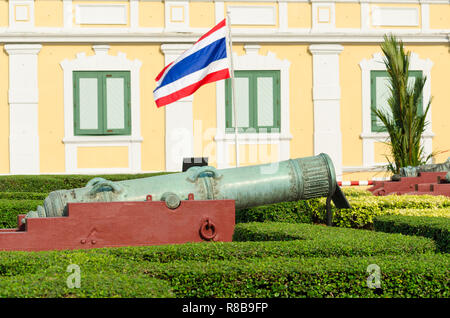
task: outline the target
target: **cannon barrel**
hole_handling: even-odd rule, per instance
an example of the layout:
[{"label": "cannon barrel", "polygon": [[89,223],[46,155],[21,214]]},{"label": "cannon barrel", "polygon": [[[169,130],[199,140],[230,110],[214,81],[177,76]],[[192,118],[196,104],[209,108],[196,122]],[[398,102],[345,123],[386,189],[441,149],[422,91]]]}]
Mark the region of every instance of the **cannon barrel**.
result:
[{"label": "cannon barrel", "polygon": [[235,200],[236,210],[280,202],[291,201],[321,197],[332,197],[335,193],[337,186],[335,171],[332,161],[328,155],[323,153],[316,156],[294,159],[267,164],[224,169],[216,169],[210,166],[192,167],[184,172],[137,179],[113,182],[100,178],[95,178],[89,181],[85,187],[75,189],[53,191],[44,201],[44,205],[38,207],[36,211],[29,212],[26,217],[54,217],[67,215],[67,203],[80,202],[142,201],[146,200],[148,195],[152,195],[152,200],[159,201],[165,201],[168,207],[173,209],[179,206],[181,200],[187,200],[190,193],[198,200],[213,200],[228,199]]}]

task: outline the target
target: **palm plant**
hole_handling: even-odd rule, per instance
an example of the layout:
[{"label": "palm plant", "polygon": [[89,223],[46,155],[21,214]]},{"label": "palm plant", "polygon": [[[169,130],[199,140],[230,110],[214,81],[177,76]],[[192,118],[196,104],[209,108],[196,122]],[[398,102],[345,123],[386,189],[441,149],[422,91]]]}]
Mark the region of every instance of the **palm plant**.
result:
[{"label": "palm plant", "polygon": [[390,95],[388,99],[388,111],[384,111],[375,107],[373,109],[374,112],[384,125],[389,136],[388,144],[391,152],[390,160],[387,156],[388,164],[387,170],[397,175],[401,167],[414,166],[420,165],[426,163],[433,155],[424,156],[423,146],[421,144],[421,137],[426,127],[427,123],[425,119],[429,109],[431,101],[427,105],[422,114],[419,111],[419,106],[426,77],[416,78],[414,85],[409,87],[408,86],[410,51],[405,54],[402,41],[398,41],[394,35],[385,36],[381,48],[384,54],[384,62],[388,74]]}]

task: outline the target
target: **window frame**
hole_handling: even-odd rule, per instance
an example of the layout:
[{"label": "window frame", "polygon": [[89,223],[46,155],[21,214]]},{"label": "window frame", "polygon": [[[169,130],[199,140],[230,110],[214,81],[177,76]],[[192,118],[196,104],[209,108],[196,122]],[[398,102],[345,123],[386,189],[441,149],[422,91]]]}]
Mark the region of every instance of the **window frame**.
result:
[{"label": "window frame", "polygon": [[[376,78],[381,77],[389,77],[387,70],[370,70],[370,97],[371,105],[370,103],[371,109],[371,132],[375,133],[380,132],[387,132],[386,127],[383,125],[381,126],[377,124],[377,117],[374,111],[376,104]],[[412,77],[419,78],[423,77],[423,70],[409,70],[408,78]],[[421,96],[419,103],[418,114],[421,115],[423,114],[423,96]]]},{"label": "window frame", "polygon": [[[280,70],[236,70],[234,74],[235,78],[249,78],[249,127],[246,128],[242,127],[238,128],[238,133],[280,133],[281,129],[281,109],[280,96],[281,92],[280,77]],[[273,81],[273,126],[257,126],[258,118],[257,79],[263,77],[272,77]],[[232,123],[231,90],[231,79],[227,79],[225,82],[225,133],[232,133],[235,131],[233,121]]]},{"label": "window frame", "polygon": [[[73,71],[73,92],[74,136],[101,136],[122,135],[127,136],[131,135],[131,96],[130,71]],[[97,78],[98,118],[98,129],[80,129],[80,110],[79,103],[80,99],[79,82],[80,78]],[[106,82],[107,78],[124,78],[124,128],[120,129],[107,129],[107,99]]]}]

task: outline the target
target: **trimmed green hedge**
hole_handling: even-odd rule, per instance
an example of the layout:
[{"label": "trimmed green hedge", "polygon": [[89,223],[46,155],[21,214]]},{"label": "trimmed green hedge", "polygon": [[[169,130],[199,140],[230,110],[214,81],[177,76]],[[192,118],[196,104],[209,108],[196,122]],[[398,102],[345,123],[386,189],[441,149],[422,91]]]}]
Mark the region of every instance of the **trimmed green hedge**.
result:
[{"label": "trimmed green hedge", "polygon": [[[434,297],[446,298],[450,296],[449,280],[450,256],[446,254],[422,254],[407,257],[398,255],[394,256],[360,257],[298,258],[271,257],[260,259],[252,259],[245,262],[235,260],[202,262],[193,261],[179,262],[164,264],[154,262],[146,264],[145,269],[149,276],[170,281],[173,291],[177,297],[241,297],[248,298],[271,297],[330,297],[334,298],[347,297]],[[378,265],[381,271],[381,290],[368,289],[367,282],[369,274],[366,269],[372,264]]]},{"label": "trimmed green hedge", "polygon": [[0,192],[0,200],[41,200],[43,201],[48,195],[48,193],[34,192]]},{"label": "trimmed green hedge", "polygon": [[87,182],[95,177],[101,177],[113,181],[118,181],[156,176],[158,175],[167,174],[167,172],[162,172],[160,173],[130,174],[104,175],[36,175],[30,176],[26,175],[0,176],[0,192],[36,192],[36,191],[48,193],[52,191],[63,189],[68,189],[84,187],[87,183]]},{"label": "trimmed green hedge", "polygon": [[[450,217],[450,197],[425,195],[421,196],[411,195],[406,195],[374,196],[367,190],[354,190],[350,191],[346,189],[347,197],[353,209],[336,209],[332,203],[333,221],[334,226],[342,227],[371,229],[373,226],[373,221],[376,216],[393,214],[408,215],[421,215],[421,210],[423,210],[423,215],[434,216],[436,215]],[[304,201],[294,202],[287,202],[263,206],[260,207],[236,211],[236,222],[267,222],[312,223],[326,224],[326,198],[317,198]]]},{"label": "trimmed green hedge", "polygon": [[450,253],[450,218],[434,217],[401,216],[395,215],[387,215],[385,216],[380,216],[375,219],[374,228],[377,231],[392,233],[401,233],[407,235],[413,235],[422,236],[433,239],[436,243],[440,251],[447,253]]},{"label": "trimmed green hedge", "polygon": [[[168,282],[147,277],[139,268],[139,264],[131,261],[118,258],[108,254],[108,249],[101,249],[97,250],[52,251],[40,252],[0,252],[0,297],[128,297],[174,297]],[[70,264],[77,264],[80,269],[80,288],[69,288],[66,281],[74,271],[66,272]]]},{"label": "trimmed green hedge", "polygon": [[0,199],[0,228],[13,228],[17,227],[17,216],[20,214],[25,214],[32,210],[36,210],[38,205],[42,205],[44,200],[12,200]]},{"label": "trimmed green hedge", "polygon": [[212,260],[241,260],[250,258],[281,257],[301,257],[361,256],[407,254],[416,254],[436,251],[436,246],[433,240],[424,238],[406,236],[399,234],[380,233],[355,229],[331,228],[319,225],[276,223],[248,223],[236,225],[232,243],[218,243],[210,244],[198,243],[178,245],[124,248],[111,249],[107,252],[118,257],[138,261],[142,261],[166,263],[181,260],[185,261],[192,260],[208,262]]},{"label": "trimmed green hedge", "polygon": [[236,210],[236,223],[255,222],[275,222],[298,223],[314,223],[317,219],[314,214],[314,210],[310,207],[318,204],[318,199],[312,199],[304,201],[284,202],[275,204],[240,210]]},{"label": "trimmed green hedge", "polygon": [[81,281],[80,288],[69,288],[66,282],[70,273],[53,273],[43,272],[38,274],[7,277],[0,278],[0,297],[7,298],[93,298],[114,298],[118,297],[131,298],[170,298],[174,297],[168,282],[156,279],[149,278],[143,275],[103,274],[81,273]]},{"label": "trimmed green hedge", "polygon": [[[449,256],[445,254],[434,254],[435,244],[432,239],[360,230],[328,227],[320,225],[273,223],[248,223],[236,225],[235,239],[253,241],[225,243],[197,243],[159,246],[111,248],[80,250],[36,252],[0,252],[0,296],[8,297],[233,297],[448,297]],[[367,267],[371,263],[381,267],[381,291],[375,291],[367,287]],[[65,283],[70,274],[66,271],[69,264],[76,264],[80,267],[81,289],[69,289]],[[268,242],[257,242],[260,240],[273,240]]]}]

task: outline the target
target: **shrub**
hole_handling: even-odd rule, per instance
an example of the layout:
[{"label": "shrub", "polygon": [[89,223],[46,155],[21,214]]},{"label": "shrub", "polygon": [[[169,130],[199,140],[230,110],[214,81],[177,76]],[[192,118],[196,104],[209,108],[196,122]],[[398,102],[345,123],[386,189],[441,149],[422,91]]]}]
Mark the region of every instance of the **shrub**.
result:
[{"label": "shrub", "polygon": [[[382,274],[382,297],[448,297],[448,254],[429,255],[436,249],[432,239],[352,229],[334,228],[318,225],[275,223],[248,223],[236,225],[235,240],[253,240],[248,242],[214,243],[197,243],[157,246],[35,252],[0,252],[0,296],[7,297],[237,297],[377,297],[381,295],[366,287],[367,274],[366,269],[369,264],[379,264]],[[77,264],[81,271],[81,289],[67,289],[66,281],[70,274],[66,270],[69,264]],[[257,240],[273,240],[262,242]]]},{"label": "shrub", "polygon": [[[362,196],[348,199],[352,207],[351,209],[337,209],[332,205],[333,217],[333,222],[335,226],[343,227],[364,228],[372,228],[375,216],[390,214],[401,214],[406,212],[405,209],[414,209],[416,213],[422,209],[426,209],[424,213],[429,213],[430,209],[442,209],[439,213],[450,216],[450,213],[446,213],[450,207],[450,198],[445,196],[418,195],[391,195],[387,196]],[[311,215],[318,223],[326,223],[326,198],[320,198],[315,205],[311,204],[306,206],[313,210],[305,212]]]},{"label": "shrub", "polygon": [[0,200],[4,199],[9,200],[45,200],[45,199],[48,195],[48,193],[34,192],[0,192]]},{"label": "shrub", "polygon": [[309,206],[317,203],[317,199],[311,199],[306,201],[302,201],[284,202],[268,205],[240,210],[236,210],[236,223],[251,222],[276,222],[299,223],[313,223],[315,220],[313,212],[314,210]]},{"label": "shrub", "polygon": [[450,208],[438,208],[418,209],[411,208],[407,209],[400,209],[386,210],[386,215],[398,215],[411,216],[432,217],[443,217],[450,218]]},{"label": "shrub", "polygon": [[[368,229],[372,228],[374,217],[387,214],[410,214],[419,215],[423,209],[423,215],[436,216],[446,216],[450,217],[450,198],[445,196],[438,196],[424,195],[420,196],[412,195],[406,195],[374,196],[367,190],[354,190],[345,190],[351,195],[348,199],[352,207],[351,209],[336,209],[332,203],[333,221],[334,226],[352,228],[364,228]],[[249,222],[268,222],[311,223],[326,223],[326,198],[316,198],[309,200],[279,203],[255,208],[236,211],[236,223]]]},{"label": "shrub", "polygon": [[409,216],[388,215],[384,216],[380,216],[375,219],[374,226],[375,230],[390,233],[401,233],[407,235],[414,235],[423,236],[435,240],[440,251],[447,253],[450,251],[450,219],[441,217],[425,217]]},{"label": "shrub", "polygon": [[167,172],[162,172],[160,173],[130,174],[104,175],[39,175],[29,176],[25,175],[3,176],[0,177],[0,192],[36,192],[36,191],[48,193],[52,191],[63,189],[81,188],[85,186],[87,182],[95,177],[101,177],[113,181],[118,181],[156,176],[158,175],[167,174]]},{"label": "shrub", "polygon": [[10,200],[0,199],[0,228],[17,228],[17,216],[20,214],[25,214],[32,210],[36,210],[37,206],[43,204],[43,200]]},{"label": "shrub", "polygon": [[[245,262],[233,260],[202,262],[192,261],[168,263],[170,264],[150,263],[145,264],[145,269],[149,276],[170,281],[173,291],[177,297],[243,297],[248,298],[271,297],[379,297],[446,297],[450,296],[448,280],[450,260],[448,254],[419,254],[421,255],[408,256],[346,257],[314,258],[295,258],[273,257],[258,259],[252,259]],[[368,274],[367,269],[370,264],[377,264],[381,270],[381,289],[376,291],[367,287]]]},{"label": "shrub", "polygon": [[38,273],[40,274],[18,276],[2,278],[0,281],[0,297],[13,298],[71,298],[75,297],[80,298],[90,297],[95,298],[110,298],[115,297],[136,298],[165,298],[174,297],[172,292],[168,283],[164,281],[150,278],[144,275],[137,275],[137,276],[118,274],[103,274],[81,273],[81,280],[80,288],[69,288],[66,282],[70,273]]},{"label": "shrub", "polygon": [[388,111],[373,106],[372,110],[377,118],[381,120],[389,136],[386,143],[389,145],[390,153],[393,163],[387,155],[388,165],[388,171],[398,174],[402,167],[414,166],[418,166],[426,163],[433,155],[425,156],[424,150],[421,140],[427,125],[426,117],[430,106],[431,100],[421,111],[420,106],[423,88],[426,81],[426,76],[422,77],[416,78],[413,86],[409,85],[409,72],[410,52],[404,53],[403,42],[392,35],[389,36],[385,35],[381,48],[384,54],[384,62],[388,75],[389,85],[389,93],[387,101]]},{"label": "shrub", "polygon": [[198,243],[175,245],[158,246],[109,249],[108,252],[115,256],[141,262],[141,261],[166,263],[181,260],[188,260],[205,261],[231,259],[241,260],[250,258],[279,257],[302,257],[361,256],[396,254],[412,254],[436,251],[435,243],[430,239],[359,230],[352,229],[332,228],[318,225],[275,223],[246,223],[236,225],[232,243],[214,243],[210,244]]}]

